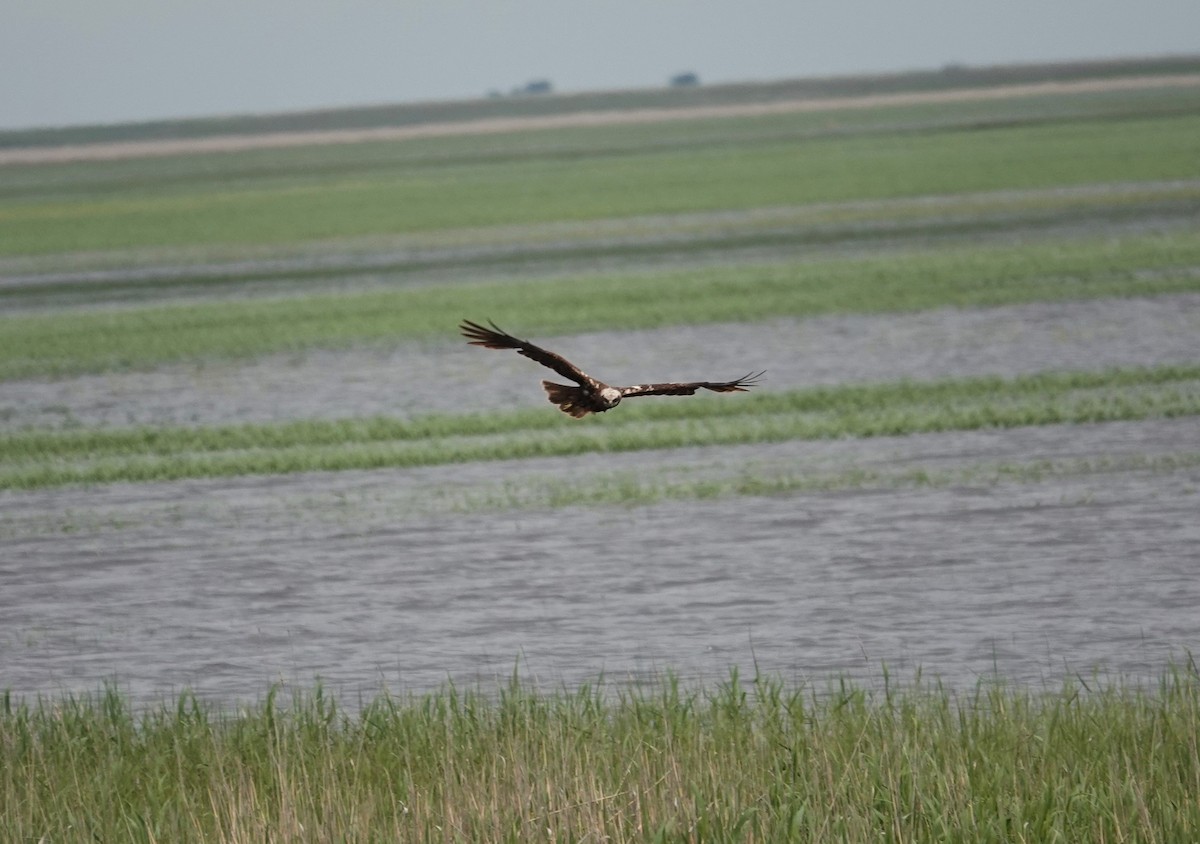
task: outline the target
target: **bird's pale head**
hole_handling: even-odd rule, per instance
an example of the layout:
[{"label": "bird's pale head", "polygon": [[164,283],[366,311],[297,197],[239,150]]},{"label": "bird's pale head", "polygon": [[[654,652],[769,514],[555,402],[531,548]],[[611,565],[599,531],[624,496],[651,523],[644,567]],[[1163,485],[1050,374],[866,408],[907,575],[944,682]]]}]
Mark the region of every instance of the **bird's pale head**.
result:
[{"label": "bird's pale head", "polygon": [[614,407],[621,401],[621,394],[619,390],[611,387],[606,387],[599,392],[599,396],[604,403],[610,408]]}]

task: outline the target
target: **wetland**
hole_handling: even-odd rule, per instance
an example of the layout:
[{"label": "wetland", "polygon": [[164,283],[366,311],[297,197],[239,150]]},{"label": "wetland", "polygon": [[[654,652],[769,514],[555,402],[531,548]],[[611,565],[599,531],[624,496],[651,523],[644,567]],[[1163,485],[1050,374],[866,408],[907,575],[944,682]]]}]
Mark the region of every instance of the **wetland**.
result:
[{"label": "wetland", "polygon": [[[0,836],[18,840],[533,840],[938,840],[1194,840],[1198,834],[1197,548],[1200,544],[1200,87],[1169,61],[1170,84],[1156,66],[1024,70],[1017,82],[1126,75],[1120,83],[876,101],[753,114],[416,138],[55,162],[45,154],[0,169],[0,807]],[[467,347],[453,328],[463,318],[493,319],[613,382],[723,378],[766,368],[762,386],[745,395],[640,400],[579,423],[546,403],[533,361]],[[66,132],[63,143],[153,140],[154,127]],[[346,128],[379,125],[376,112],[337,117]]]}]

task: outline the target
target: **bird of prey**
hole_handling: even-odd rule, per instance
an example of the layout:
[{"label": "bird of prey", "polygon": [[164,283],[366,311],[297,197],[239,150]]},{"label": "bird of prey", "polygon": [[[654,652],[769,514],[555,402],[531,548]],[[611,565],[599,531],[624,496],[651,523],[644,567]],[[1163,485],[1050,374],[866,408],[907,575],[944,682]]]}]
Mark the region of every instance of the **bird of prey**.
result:
[{"label": "bird of prey", "polygon": [[576,387],[548,381],[541,381],[550,401],[558,406],[561,411],[577,419],[592,413],[602,413],[615,407],[625,398],[653,395],[692,395],[699,389],[721,392],[745,391],[756,384],[764,372],[752,373],[735,380],[723,382],[677,382],[644,384],[621,387],[610,386],[590,376],[561,356],[527,341],[512,337],[489,320],[490,328],[465,319],[459,326],[462,334],[471,344],[491,349],[513,349],[574,382]]}]

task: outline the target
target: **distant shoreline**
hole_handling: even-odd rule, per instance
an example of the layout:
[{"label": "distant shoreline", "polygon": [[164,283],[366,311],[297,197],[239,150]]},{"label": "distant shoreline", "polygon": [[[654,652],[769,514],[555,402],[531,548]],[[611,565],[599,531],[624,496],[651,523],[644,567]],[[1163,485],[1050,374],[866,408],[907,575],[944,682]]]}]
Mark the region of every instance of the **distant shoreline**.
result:
[{"label": "distant shoreline", "polygon": [[0,166],[114,160],[320,145],[343,144],[454,136],[496,134],[589,126],[623,125],[732,117],[752,117],[789,113],[1001,99],[1034,96],[1200,86],[1200,73],[1185,73],[1095,78],[868,94],[828,97],[814,96],[773,101],[632,108],[426,122],[411,125],[226,134],[200,137],[118,141],[0,149]]}]

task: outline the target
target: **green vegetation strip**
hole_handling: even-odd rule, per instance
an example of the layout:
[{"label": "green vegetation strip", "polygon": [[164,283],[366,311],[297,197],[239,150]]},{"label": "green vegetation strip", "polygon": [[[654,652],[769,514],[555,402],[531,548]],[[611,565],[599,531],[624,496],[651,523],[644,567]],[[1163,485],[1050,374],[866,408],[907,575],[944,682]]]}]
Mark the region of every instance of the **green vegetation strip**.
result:
[{"label": "green vegetation strip", "polygon": [[383,278],[390,287],[477,282],[482,279],[552,277],[592,274],[607,263],[632,274],[643,268],[746,264],[827,259],[832,256],[902,253],[925,249],[932,240],[950,249],[968,239],[978,244],[1077,238],[1080,232],[1116,237],[1193,229],[1200,218],[1200,180],[1099,185],[876,201],[790,206],[734,212],[620,218],[601,221],[448,230],[389,238],[324,240],[286,248],[209,248],[196,251],[156,250],[115,251],[84,258],[71,254],[14,260],[6,263],[17,279],[0,286],[0,311],[11,308],[67,310],[96,305],[168,304],[185,298],[215,300],[226,297],[294,297],[377,287]]},{"label": "green vegetation strip", "polygon": [[637,688],[604,683],[544,693],[515,678],[494,693],[450,687],[421,697],[382,694],[350,712],[320,687],[281,702],[276,688],[261,702],[232,715],[187,695],[140,713],[117,691],[24,704],[0,698],[0,837],[10,841],[256,841],[285,840],[694,842],[699,841],[1193,841],[1200,838],[1200,680],[1191,661],[1148,688],[1080,677],[1057,692],[1023,690],[985,682],[962,694],[919,680],[899,686],[886,676],[871,691],[845,679],[821,689],[790,686],[770,678],[730,679],[710,689],[690,689],[669,675]]},{"label": "green vegetation strip", "polygon": [[31,488],[76,483],[97,483],[415,466],[607,452],[854,436],[900,435],[923,432],[1048,424],[1098,422],[1200,414],[1200,365],[1087,373],[1048,373],[1005,380],[996,378],[825,388],[661,404],[649,403],[579,422],[565,418],[550,407],[490,415],[438,416],[407,421],[383,418],[201,428],[156,428],[12,433],[0,437],[0,488]]},{"label": "green vegetation strip", "polygon": [[[974,464],[952,469],[916,468],[905,469],[854,467],[833,471],[780,471],[780,466],[751,466],[731,477],[661,479],[644,472],[624,472],[590,475],[584,479],[565,481],[558,474],[503,482],[493,487],[445,493],[439,499],[435,491],[427,510],[466,513],[484,511],[606,505],[643,506],[668,501],[688,501],[743,496],[761,496],[788,493],[813,493],[862,489],[927,489],[965,485],[986,486],[1007,483],[1030,483],[1103,474],[1136,472],[1167,473],[1200,467],[1200,451],[1173,454],[1101,456],[1097,457]],[[75,529],[74,522],[58,521],[38,527],[43,532],[67,532]],[[6,526],[0,521],[0,536]]]},{"label": "green vegetation strip", "polygon": [[1200,291],[1200,232],[919,251],[887,256],[697,269],[649,274],[618,274],[403,289],[348,295],[324,295],[273,300],[234,300],[88,312],[16,314],[0,318],[0,380],[124,369],[142,369],[190,359],[246,358],[269,353],[434,338],[450,340],[461,317],[491,318],[522,337],[610,328],[628,329],[838,313],[873,313],[943,307],[974,307],[1112,296],[1139,296]]},{"label": "green vegetation strip", "polygon": [[[496,160],[482,142],[475,158],[405,167],[355,168],[356,145],[326,153],[343,155],[351,170],[312,182],[300,168],[285,178],[270,175],[231,182],[215,192],[205,182],[182,184],[175,193],[146,195],[142,188],[61,199],[16,198],[0,202],[0,255],[17,256],[165,246],[296,243],[315,239],[418,232],[469,226],[490,226],[692,212],[1127,181],[1190,179],[1200,176],[1200,115],[1188,113],[1021,126],[960,127],[846,136],[758,138],[743,142],[719,140],[700,146],[663,147]],[[141,184],[161,183],[157,178],[141,177]]]}]

